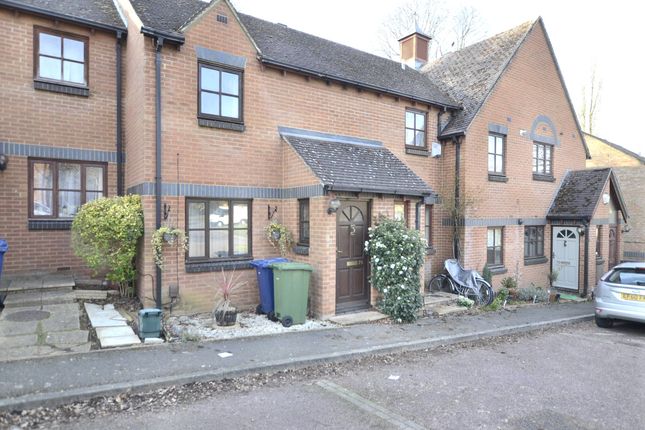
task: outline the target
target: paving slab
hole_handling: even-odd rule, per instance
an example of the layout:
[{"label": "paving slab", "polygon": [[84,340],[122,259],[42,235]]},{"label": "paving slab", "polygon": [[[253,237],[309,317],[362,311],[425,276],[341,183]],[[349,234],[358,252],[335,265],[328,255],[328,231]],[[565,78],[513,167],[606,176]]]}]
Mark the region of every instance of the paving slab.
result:
[{"label": "paving slab", "polygon": [[5,307],[13,307],[36,306],[53,304],[72,303],[75,301],[76,297],[72,290],[72,287],[65,287],[64,289],[58,290],[52,290],[32,291],[16,293],[16,292],[8,294],[4,301]]},{"label": "paving slab", "polygon": [[458,295],[442,292],[435,292],[433,293],[429,293],[424,296],[424,305],[427,307],[431,306],[448,304],[457,302]]},{"label": "paving slab", "polygon": [[26,346],[32,346],[37,344],[38,340],[38,336],[35,334],[24,334],[26,335],[6,336],[0,336],[0,345],[2,345],[2,349],[14,348]]},{"label": "paving slab", "polygon": [[140,339],[134,333],[130,328],[130,333],[121,336],[117,336],[99,337],[99,340],[101,348],[108,348],[115,347],[136,345],[141,344]]},{"label": "paving slab", "polygon": [[79,345],[88,342],[89,331],[85,330],[69,330],[71,331],[53,332],[47,333],[45,344],[53,345],[57,346],[70,345]]},{"label": "paving slab", "polygon": [[[0,336],[9,336],[25,334],[42,333],[57,331],[80,330],[79,311],[79,306],[75,303],[67,303],[65,304],[55,304],[43,306],[31,306],[16,308],[5,308],[0,317]],[[30,314],[35,314],[43,311],[47,317],[29,320]]]},{"label": "paving slab", "polygon": [[113,305],[109,305],[102,306],[85,302],[84,306],[90,320],[91,324],[94,328],[103,327],[108,327],[127,326],[126,320],[119,312],[115,310]]},{"label": "paving slab", "polygon": [[14,276],[9,279],[8,278],[9,284],[4,290],[10,292],[48,289],[58,289],[70,287],[74,287],[75,283],[73,274],[69,273],[42,273],[40,274]]},{"label": "paving slab", "polygon": [[364,323],[373,322],[381,320],[388,318],[387,315],[381,313],[377,311],[366,311],[362,312],[343,314],[334,316],[329,318],[328,320],[334,323],[345,326],[350,325]]},{"label": "paving slab", "polygon": [[[91,342],[87,342],[83,344],[64,347],[58,347],[49,345],[33,346],[27,346],[0,350],[0,362],[4,361],[21,359],[22,360],[30,359],[38,357],[42,357],[53,356],[72,353],[80,353],[89,352],[91,348]],[[1,365],[6,365],[6,362]]]}]

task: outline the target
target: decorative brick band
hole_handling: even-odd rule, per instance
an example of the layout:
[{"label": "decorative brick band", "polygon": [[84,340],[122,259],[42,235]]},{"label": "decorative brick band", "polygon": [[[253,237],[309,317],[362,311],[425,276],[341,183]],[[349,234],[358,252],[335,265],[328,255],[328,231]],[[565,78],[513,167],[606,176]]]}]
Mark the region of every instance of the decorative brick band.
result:
[{"label": "decorative brick band", "polygon": [[[211,185],[191,184],[172,184],[164,183],[162,186],[162,195],[167,196],[179,196],[212,198],[267,199],[283,199],[317,197],[324,196],[323,185],[316,185],[288,188],[273,188]],[[150,181],[128,188],[128,193],[149,196],[155,195],[155,184]]]},{"label": "decorative brick band", "polygon": [[[538,226],[547,224],[547,218],[521,218],[465,218],[460,225],[468,227],[498,227],[510,225]],[[454,221],[450,218],[442,218],[442,226],[454,226]],[[518,219],[522,219],[522,224],[518,224]]]},{"label": "decorative brick band", "polygon": [[[0,141],[0,153],[17,156],[72,160],[116,163],[117,159],[117,151],[105,151],[84,149],[28,144],[23,144]],[[122,158],[125,159],[124,153]]]}]

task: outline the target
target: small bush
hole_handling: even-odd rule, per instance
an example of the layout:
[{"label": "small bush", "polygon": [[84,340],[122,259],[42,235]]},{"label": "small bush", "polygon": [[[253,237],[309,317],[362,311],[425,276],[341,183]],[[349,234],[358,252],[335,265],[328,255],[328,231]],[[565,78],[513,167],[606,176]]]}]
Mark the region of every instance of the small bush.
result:
[{"label": "small bush", "polygon": [[482,272],[482,276],[491,286],[492,284],[492,273],[488,265],[485,265]]},{"label": "small bush", "polygon": [[504,288],[508,290],[517,288],[517,282],[515,278],[511,277],[506,277],[502,279],[501,284],[502,288]]},{"label": "small bush", "polygon": [[423,264],[425,252],[425,242],[421,237],[418,231],[407,229],[402,222],[381,217],[377,226],[369,229],[369,240],[365,244],[365,249],[370,256],[371,268],[371,282],[380,294],[379,300],[377,305],[382,312],[388,315],[396,322],[411,322],[415,321],[423,304],[420,292],[420,271]]},{"label": "small bush", "polygon": [[140,196],[136,195],[130,195],[122,197],[100,198],[82,206],[72,222],[72,244],[75,254],[84,260],[87,265],[96,272],[106,270],[106,279],[119,284],[122,294],[126,287],[135,279],[136,273],[134,262],[139,238],[143,235],[143,213]]},{"label": "small bush", "polygon": [[549,297],[549,293],[540,287],[537,287],[532,285],[532,286],[525,288],[521,288],[517,290],[517,296],[518,300],[525,301],[533,301],[535,296],[537,302],[544,302],[548,301]]},{"label": "small bush", "polygon": [[475,301],[468,298],[463,296],[459,296],[457,300],[457,305],[468,308],[470,308],[474,305]]},{"label": "small bush", "polygon": [[503,289],[500,289],[492,303],[484,307],[485,310],[496,311],[500,309],[501,308],[508,297],[510,291],[506,288],[501,288]]}]

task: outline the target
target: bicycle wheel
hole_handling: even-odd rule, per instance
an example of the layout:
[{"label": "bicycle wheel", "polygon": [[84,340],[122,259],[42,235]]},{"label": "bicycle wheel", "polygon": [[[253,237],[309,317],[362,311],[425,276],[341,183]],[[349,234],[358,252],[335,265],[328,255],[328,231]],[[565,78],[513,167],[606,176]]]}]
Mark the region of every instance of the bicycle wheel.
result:
[{"label": "bicycle wheel", "polygon": [[430,281],[428,285],[428,292],[449,292],[449,293],[453,292],[453,284],[449,277],[443,274],[440,274],[433,277]]},{"label": "bicycle wheel", "polygon": [[492,303],[495,297],[494,291],[491,285],[487,281],[483,280],[477,280],[477,284],[480,290],[481,300],[482,305],[488,305]]}]

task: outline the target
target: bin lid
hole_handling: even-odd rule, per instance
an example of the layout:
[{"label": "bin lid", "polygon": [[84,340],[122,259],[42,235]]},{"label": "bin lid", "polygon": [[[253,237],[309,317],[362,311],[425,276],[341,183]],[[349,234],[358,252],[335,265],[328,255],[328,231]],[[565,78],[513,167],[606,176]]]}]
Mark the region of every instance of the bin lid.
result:
[{"label": "bin lid", "polygon": [[291,262],[283,262],[281,263],[274,263],[269,266],[275,270],[286,271],[293,271],[300,270],[309,271],[313,271],[313,267],[310,265],[305,263]]},{"label": "bin lid", "polygon": [[0,239],[0,253],[5,253],[8,249],[8,245],[7,241]]},{"label": "bin lid", "polygon": [[259,268],[265,268],[269,267],[274,263],[282,263],[290,261],[286,258],[278,257],[277,258],[263,259],[254,260],[249,263],[254,267]]},{"label": "bin lid", "polygon": [[146,308],[138,311],[138,313],[140,316],[144,316],[152,314],[161,314],[162,311],[160,309],[156,308]]}]

